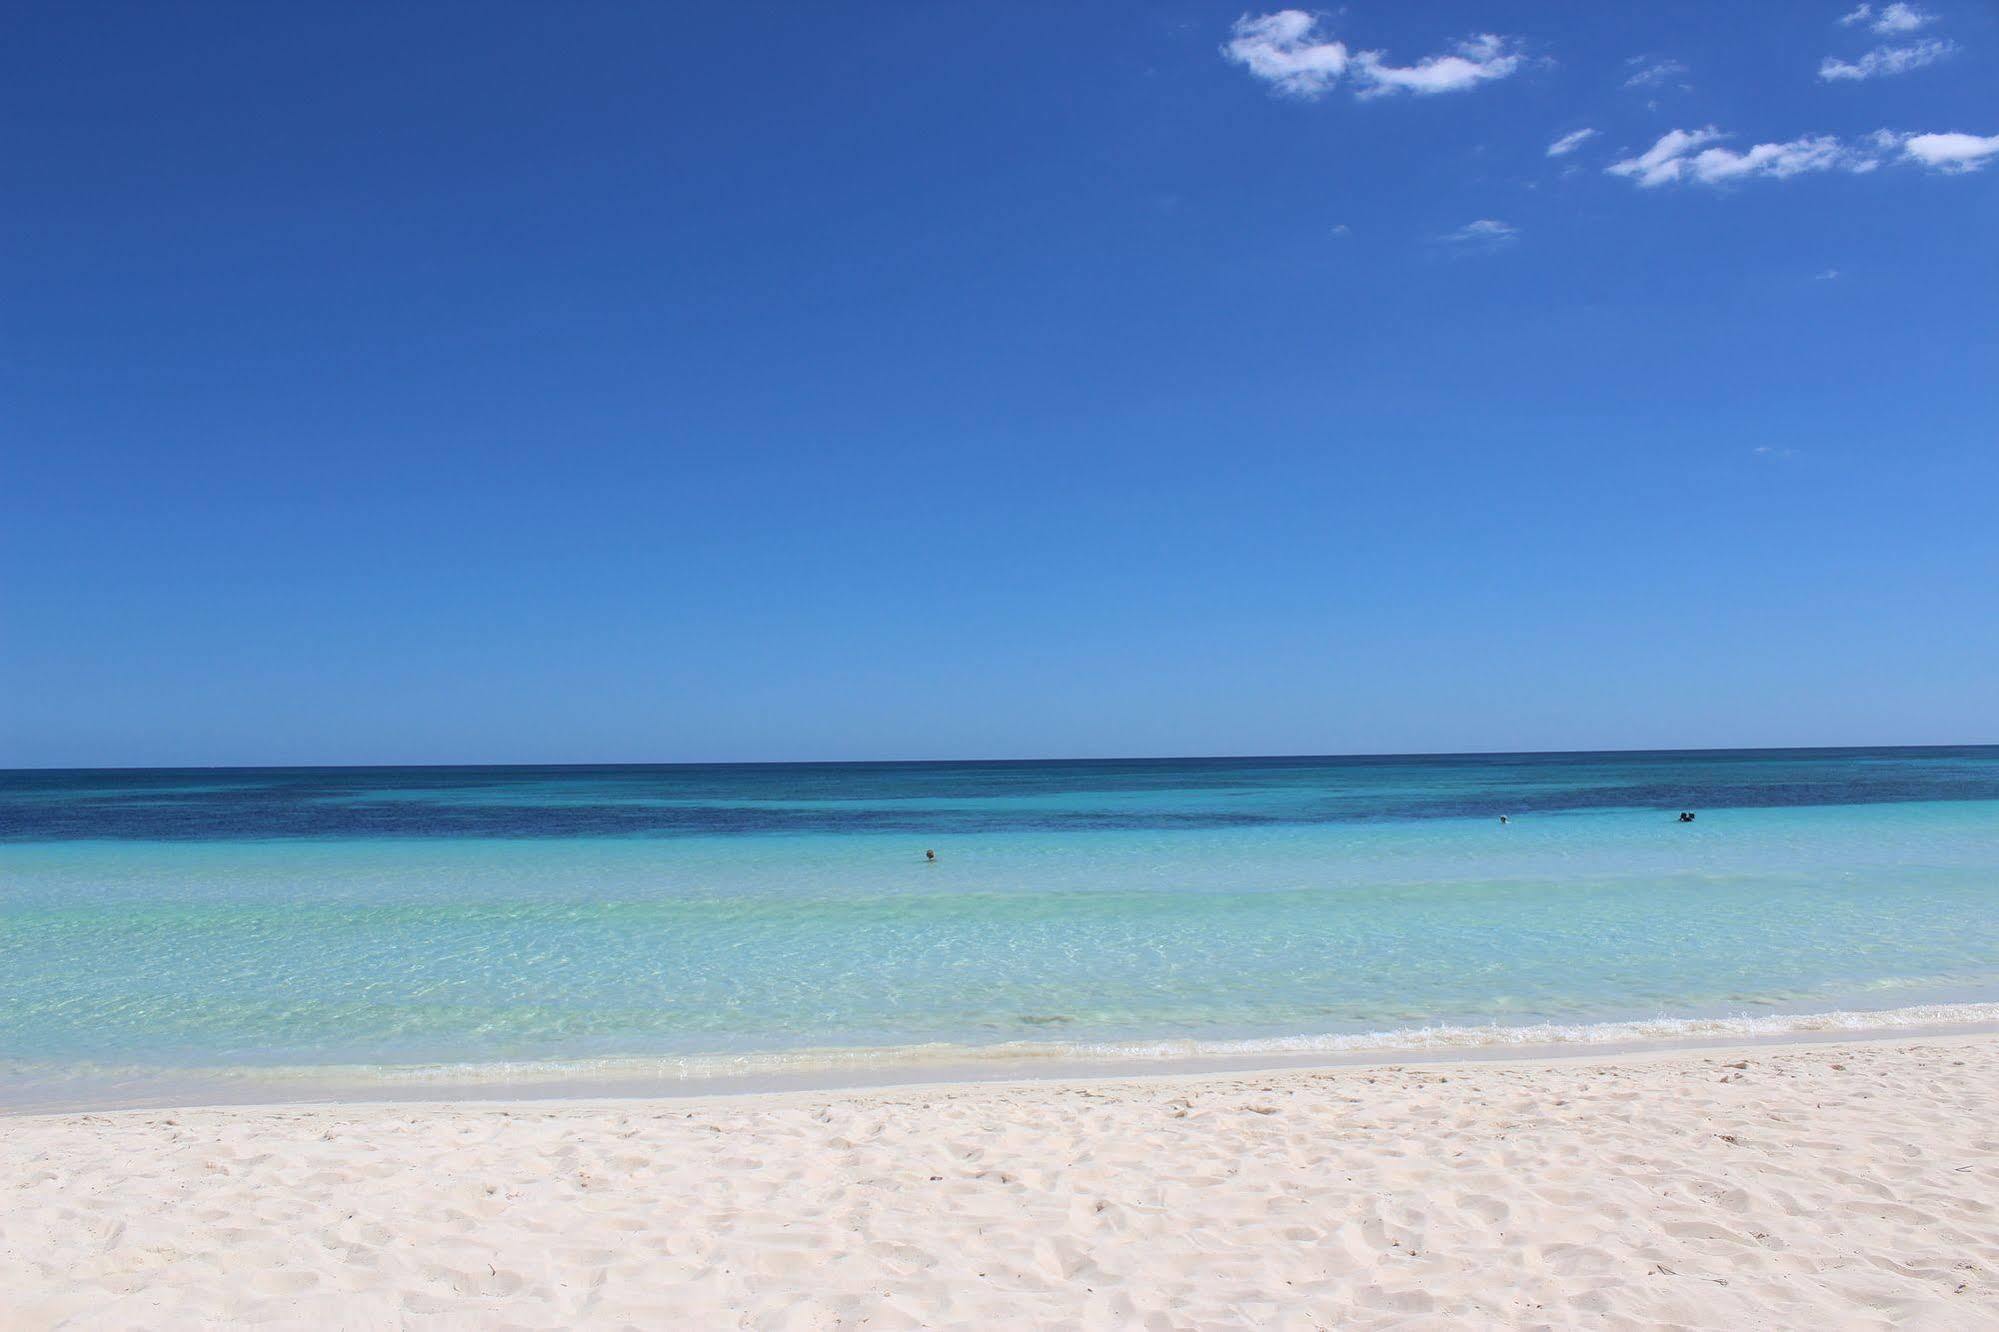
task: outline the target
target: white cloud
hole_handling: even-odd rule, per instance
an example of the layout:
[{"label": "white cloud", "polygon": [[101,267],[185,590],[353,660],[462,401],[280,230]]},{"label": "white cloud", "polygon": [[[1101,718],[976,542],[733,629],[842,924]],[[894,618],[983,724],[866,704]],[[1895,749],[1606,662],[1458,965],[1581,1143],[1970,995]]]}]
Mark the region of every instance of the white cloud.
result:
[{"label": "white cloud", "polygon": [[1824,281],[1837,280],[1841,275],[1840,269],[1835,268],[1829,268],[1820,272],[1815,276],[1815,280]]},{"label": "white cloud", "polygon": [[1518,238],[1519,229],[1506,222],[1494,219],[1481,219],[1469,223],[1462,227],[1438,237],[1439,241],[1448,245],[1493,247],[1508,243]]},{"label": "white cloud", "polygon": [[1546,150],[1546,155],[1550,157],[1564,156],[1576,150],[1585,142],[1599,133],[1593,128],[1584,128],[1562,136],[1550,144]]},{"label": "white cloud", "polygon": [[1333,226],[1330,232],[1334,235],[1343,237],[1351,235],[1351,227],[1347,224],[1341,223]]},{"label": "white cloud", "polygon": [[1807,136],[1781,143],[1756,144],[1743,153],[1714,145],[1727,136],[1712,126],[1697,130],[1673,130],[1663,136],[1645,153],[1613,163],[1606,171],[1633,179],[1642,187],[1650,188],[1677,182],[1695,182],[1714,185],[1763,175],[1781,179],[1807,173],[1834,169],[1865,173],[1880,164],[1876,155],[1848,147],[1834,136]]},{"label": "white cloud", "polygon": [[1885,34],[1912,31],[1935,21],[1936,16],[1907,3],[1891,3],[1883,8],[1871,26],[1875,32]]},{"label": "white cloud", "polygon": [[1691,156],[1688,167],[1694,180],[1711,184],[1755,176],[1767,176],[1782,179],[1801,174],[1838,169],[1865,173],[1878,165],[1878,159],[1849,150],[1834,136],[1805,136],[1782,143],[1758,144],[1741,153],[1722,147],[1709,147]]},{"label": "white cloud", "polygon": [[1467,90],[1479,84],[1509,76],[1519,67],[1522,59],[1508,39],[1484,33],[1459,44],[1454,53],[1430,57],[1407,67],[1388,64],[1382,51],[1351,52],[1344,42],[1321,36],[1316,16],[1297,9],[1256,16],[1245,15],[1236,21],[1223,55],[1286,95],[1315,100],[1350,76],[1356,95],[1366,97],[1404,91],[1424,95]]},{"label": "white cloud", "polygon": [[1843,27],[1865,22],[1876,33],[1885,35],[1913,31],[1935,21],[1937,17],[1909,3],[1889,3],[1876,13],[1870,3],[1863,3],[1842,17],[1839,22]]},{"label": "white cloud", "polygon": [[1403,68],[1385,64],[1382,51],[1362,51],[1354,58],[1361,78],[1369,85],[1360,90],[1362,96],[1376,96],[1402,91],[1425,95],[1468,90],[1483,82],[1507,77],[1516,71],[1522,59],[1506,40],[1493,34],[1481,34],[1459,44],[1455,54],[1435,56]]},{"label": "white cloud", "polygon": [[1651,187],[1680,180],[1684,172],[1687,154],[1724,136],[1717,129],[1709,128],[1691,131],[1675,129],[1663,136],[1645,153],[1616,162],[1606,169],[1608,173],[1634,178],[1642,186]]},{"label": "white cloud", "polygon": [[1854,81],[1900,74],[1926,66],[1955,53],[1957,45],[1948,39],[1927,39],[1910,45],[1876,47],[1851,63],[1829,55],[1822,62],[1817,75],[1824,81]]},{"label": "white cloud", "polygon": [[1627,65],[1637,67],[1625,81],[1624,86],[1630,88],[1657,87],[1686,75],[1689,71],[1687,66],[1675,60],[1651,56],[1635,56],[1626,61]]},{"label": "white cloud", "polygon": [[1877,146],[1899,146],[1903,158],[1933,169],[1955,174],[1978,170],[1999,155],[1999,135],[1981,136],[1958,132],[1899,135],[1883,130],[1873,137]]},{"label": "white cloud", "polygon": [[1349,66],[1349,53],[1343,42],[1313,40],[1317,19],[1303,11],[1287,10],[1252,18],[1246,14],[1237,20],[1224,53],[1229,59],[1245,66],[1254,75],[1272,84],[1280,92],[1309,99],[1322,95],[1339,81]]},{"label": "white cloud", "polygon": [[1645,188],[1685,182],[1718,185],[1755,177],[1784,179],[1804,174],[1836,170],[1857,174],[1872,172],[1891,159],[1954,174],[1977,170],[1999,155],[1999,135],[1984,137],[1963,133],[1911,134],[1882,130],[1861,141],[1847,142],[1830,135],[1808,135],[1787,142],[1758,144],[1742,152],[1715,145],[1727,136],[1711,126],[1702,129],[1669,131],[1644,153],[1612,163],[1605,171],[1632,179]]}]

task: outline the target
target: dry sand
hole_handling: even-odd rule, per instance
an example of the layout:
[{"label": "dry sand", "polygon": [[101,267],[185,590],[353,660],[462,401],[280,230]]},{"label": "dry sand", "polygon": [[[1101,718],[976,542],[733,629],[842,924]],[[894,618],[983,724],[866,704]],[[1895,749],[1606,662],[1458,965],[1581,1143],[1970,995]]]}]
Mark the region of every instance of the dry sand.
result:
[{"label": "dry sand", "polygon": [[1021,1085],[973,1085],[673,1101],[228,1109],[0,1118],[0,1326],[109,1328],[256,1323],[305,1327],[1275,1327],[1372,1326],[1999,1327],[1999,1038],[1983,1037],[1558,1060]]}]

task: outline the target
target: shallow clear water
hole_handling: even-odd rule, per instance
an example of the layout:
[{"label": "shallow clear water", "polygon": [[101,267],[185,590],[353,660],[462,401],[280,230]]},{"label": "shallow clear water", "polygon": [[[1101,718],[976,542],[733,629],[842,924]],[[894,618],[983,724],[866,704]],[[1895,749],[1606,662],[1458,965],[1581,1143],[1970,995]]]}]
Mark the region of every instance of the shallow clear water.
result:
[{"label": "shallow clear water", "polygon": [[946,1046],[956,1055],[1250,1048],[1423,1041],[1419,1028],[1469,1028],[1466,1041],[1598,1024],[1999,1002],[1999,748],[1395,759],[630,768],[0,773],[0,1091],[90,1071],[131,1079],[190,1070],[314,1070],[393,1079],[414,1065],[462,1073],[654,1065],[691,1072],[829,1058],[825,1051]]}]

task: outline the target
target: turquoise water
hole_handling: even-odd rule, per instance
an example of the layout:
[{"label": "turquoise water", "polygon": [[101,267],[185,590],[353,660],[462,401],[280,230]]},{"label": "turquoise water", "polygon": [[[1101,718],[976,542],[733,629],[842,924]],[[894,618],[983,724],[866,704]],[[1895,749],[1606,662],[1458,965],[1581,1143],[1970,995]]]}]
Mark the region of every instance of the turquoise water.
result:
[{"label": "turquoise water", "polygon": [[[1421,759],[589,769],[434,769],[0,774],[0,1104],[72,1078],[163,1083],[192,1071],[294,1079],[317,1070],[387,1084],[415,1076],[531,1078],[643,1067],[685,1077],[849,1060],[986,1059],[1462,1043],[1713,1029],[1780,1030],[1816,1014],[1999,1002],[1999,749]],[[1883,1021],[1992,1017],[1999,1010],[1926,1008]]]}]

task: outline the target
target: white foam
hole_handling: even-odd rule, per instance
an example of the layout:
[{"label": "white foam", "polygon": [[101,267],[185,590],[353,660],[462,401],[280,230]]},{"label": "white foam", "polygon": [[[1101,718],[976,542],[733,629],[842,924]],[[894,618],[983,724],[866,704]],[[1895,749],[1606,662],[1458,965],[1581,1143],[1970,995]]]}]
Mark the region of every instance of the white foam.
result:
[{"label": "white foam", "polygon": [[0,1061],[0,1112],[265,1101],[494,1098],[517,1094],[565,1098],[848,1086],[920,1081],[982,1081],[1035,1076],[1082,1076],[1371,1062],[1623,1048],[1719,1045],[1850,1034],[1999,1030],[1999,1002],[1967,1002],[1808,1013],[1658,1018],[1588,1023],[1439,1025],[1344,1033],[1237,1039],[1169,1039],[1114,1041],[1020,1041],[978,1046],[949,1043],[780,1050],[729,1054],[452,1063],[174,1068]]},{"label": "white foam", "polygon": [[1631,1046],[1697,1041],[1767,1040],[1816,1034],[1999,1025],[1999,1002],[1918,1005],[1885,1010],[1643,1019],[1589,1023],[1439,1025],[1374,1031],[1224,1040],[1183,1038],[1123,1041],[1038,1042],[1019,1041],[980,1046],[945,1043],[652,1057],[264,1070],[259,1075],[398,1084],[668,1081],[694,1083],[713,1080],[963,1067],[1002,1073],[1010,1065],[1026,1072],[1049,1062],[1142,1067],[1156,1063],[1312,1056],[1338,1058],[1370,1054],[1476,1052],[1512,1048]]}]

